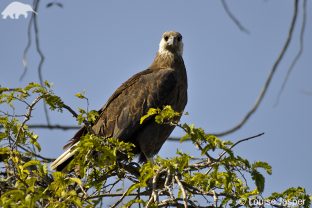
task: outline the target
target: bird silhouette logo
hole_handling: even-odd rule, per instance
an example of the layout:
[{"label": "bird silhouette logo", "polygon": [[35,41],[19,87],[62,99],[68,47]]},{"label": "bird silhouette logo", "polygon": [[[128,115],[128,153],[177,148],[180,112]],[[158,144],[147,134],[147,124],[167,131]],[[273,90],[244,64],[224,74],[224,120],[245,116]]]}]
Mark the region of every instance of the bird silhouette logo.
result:
[{"label": "bird silhouette logo", "polygon": [[10,3],[3,11],[1,14],[3,19],[5,19],[8,17],[10,17],[12,19],[18,19],[22,14],[26,19],[28,15],[27,12],[32,12],[36,14],[37,14],[37,12],[33,10],[32,6],[28,4],[25,4],[17,1],[13,1],[15,2]]}]

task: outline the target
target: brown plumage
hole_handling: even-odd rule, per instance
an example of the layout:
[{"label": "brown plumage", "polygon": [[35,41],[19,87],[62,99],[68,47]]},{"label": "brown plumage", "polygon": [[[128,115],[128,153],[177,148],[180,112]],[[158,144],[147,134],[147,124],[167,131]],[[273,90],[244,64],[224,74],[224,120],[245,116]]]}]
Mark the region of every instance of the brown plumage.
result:
[{"label": "brown plumage", "polygon": [[[157,124],[152,118],[140,125],[140,118],[147,113],[149,108],[161,108],[166,105],[171,105],[174,110],[182,113],[187,102],[187,76],[185,67],[182,56],[183,50],[183,45],[181,33],[171,31],[163,34],[161,41],[159,45],[159,49],[153,62],[147,69],[136,74],[120,86],[113,94],[106,103],[99,111],[99,117],[92,127],[92,130],[97,134],[107,138],[114,137],[126,142],[132,142],[135,146],[134,153],[140,155],[139,161],[143,162],[151,158],[158,153],[161,147],[173,130],[175,126]],[[74,156],[74,151],[71,151],[71,147],[79,142],[81,136],[87,132],[85,127],[82,127],[64,148],[69,148],[64,153],[51,164],[51,169],[61,170],[71,161]]]}]

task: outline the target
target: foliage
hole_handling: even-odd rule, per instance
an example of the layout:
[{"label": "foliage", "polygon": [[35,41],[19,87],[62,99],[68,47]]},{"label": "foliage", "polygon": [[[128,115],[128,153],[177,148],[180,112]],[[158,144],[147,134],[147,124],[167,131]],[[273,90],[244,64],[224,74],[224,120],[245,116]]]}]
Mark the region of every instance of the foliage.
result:
[{"label": "foliage", "polygon": [[[229,141],[225,141],[213,135],[207,134],[203,129],[187,124],[180,124],[175,120],[181,115],[168,106],[161,109],[150,109],[147,114],[143,116],[140,122],[144,124],[145,119],[153,119],[161,125],[174,125],[184,130],[186,134],[181,138],[180,142],[190,141],[195,145],[191,155],[177,150],[176,156],[172,158],[166,158],[156,157],[154,162],[148,162],[142,165],[132,162],[134,157],[131,151],[135,145],[121,142],[114,138],[103,138],[90,132],[84,136],[76,147],[76,155],[67,172],[54,172],[49,170],[48,163],[52,160],[38,154],[41,150],[37,134],[27,127],[27,123],[31,118],[32,113],[39,101],[44,101],[53,110],[57,110],[61,112],[65,109],[71,112],[76,118],[78,123],[88,125],[96,120],[97,112],[80,109],[78,115],[58,97],[51,91],[51,84],[45,81],[45,87],[35,83],[31,83],[24,88],[0,88],[0,127],[0,207],[91,207],[100,206],[110,200],[112,207],[122,206],[126,207],[142,205],[148,207],[245,207],[260,206],[266,203],[275,206],[310,207],[310,198],[303,187],[296,188],[292,187],[280,193],[273,193],[264,199],[262,194],[265,189],[265,174],[272,174],[272,168],[268,163],[261,161],[252,162],[238,155],[232,148],[236,145]],[[26,104],[26,113],[21,115],[16,113],[16,105]],[[81,99],[87,99],[82,92],[75,95]]]}]

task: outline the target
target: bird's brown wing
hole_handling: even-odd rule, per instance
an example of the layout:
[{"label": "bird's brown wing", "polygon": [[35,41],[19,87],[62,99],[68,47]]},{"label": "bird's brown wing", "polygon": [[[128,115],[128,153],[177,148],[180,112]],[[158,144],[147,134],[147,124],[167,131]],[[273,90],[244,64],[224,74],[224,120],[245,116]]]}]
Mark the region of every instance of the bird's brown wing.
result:
[{"label": "bird's brown wing", "polygon": [[[146,114],[149,108],[154,107],[161,107],[172,103],[173,96],[170,96],[176,86],[177,80],[175,71],[169,68],[167,69],[148,69],[133,76],[118,88],[109,99],[105,105],[99,110],[99,117],[92,127],[93,131],[97,134],[107,137],[113,137],[118,138],[124,141],[130,141],[135,138],[131,138],[135,131],[136,131],[144,126],[139,123],[141,117]],[[86,127],[82,127],[64,148],[74,145],[86,131]]]}]

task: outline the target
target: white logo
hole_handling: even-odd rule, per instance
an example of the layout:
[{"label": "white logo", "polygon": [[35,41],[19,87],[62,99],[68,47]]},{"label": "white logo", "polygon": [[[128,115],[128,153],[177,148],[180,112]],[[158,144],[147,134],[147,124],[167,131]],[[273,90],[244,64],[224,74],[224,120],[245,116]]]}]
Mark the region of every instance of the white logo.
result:
[{"label": "white logo", "polygon": [[5,19],[9,16],[12,19],[18,19],[22,14],[26,19],[28,15],[27,12],[32,12],[36,14],[37,14],[29,4],[25,4],[17,1],[13,1],[15,2],[10,3],[3,11],[1,14],[3,19]]}]

